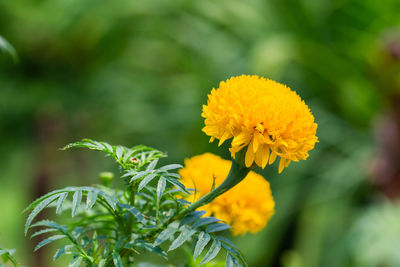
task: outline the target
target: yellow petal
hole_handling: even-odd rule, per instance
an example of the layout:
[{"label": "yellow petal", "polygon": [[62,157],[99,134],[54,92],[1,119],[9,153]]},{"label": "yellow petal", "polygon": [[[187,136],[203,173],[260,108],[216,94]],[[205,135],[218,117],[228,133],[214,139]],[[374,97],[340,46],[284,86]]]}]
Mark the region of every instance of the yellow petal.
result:
[{"label": "yellow petal", "polygon": [[253,146],[252,146],[254,154],[255,152],[256,154],[257,148],[258,150],[259,143],[257,137],[257,133],[255,133],[252,140]]},{"label": "yellow petal", "polygon": [[273,162],[276,160],[277,154],[273,151],[272,151],[269,158],[269,164],[275,163]]},{"label": "yellow petal", "polygon": [[263,150],[266,150],[263,147],[259,147],[258,151],[255,152],[255,161],[257,165],[261,167],[262,166],[263,154]]},{"label": "yellow petal", "polygon": [[260,167],[265,168],[266,164],[267,165],[270,154],[269,147],[267,146],[265,146],[265,149],[263,151],[262,162],[262,166]]},{"label": "yellow petal", "polygon": [[287,161],[283,158],[280,159],[279,167],[279,171],[278,169],[279,174],[282,172],[285,166],[285,161]]},{"label": "yellow petal", "polygon": [[286,159],[285,166],[286,167],[288,167],[291,161],[290,159]]},{"label": "yellow petal", "polygon": [[244,132],[241,132],[241,133],[234,137],[232,141],[232,147],[236,146],[240,146],[244,144],[247,145],[250,140],[250,136]]},{"label": "yellow petal", "polygon": [[245,157],[245,163],[246,167],[250,167],[253,164],[255,155],[251,148],[252,144],[252,141],[248,147]]},{"label": "yellow petal", "polygon": [[223,143],[225,141],[231,137],[231,134],[227,131],[226,130],[220,139],[218,146],[221,146]]}]

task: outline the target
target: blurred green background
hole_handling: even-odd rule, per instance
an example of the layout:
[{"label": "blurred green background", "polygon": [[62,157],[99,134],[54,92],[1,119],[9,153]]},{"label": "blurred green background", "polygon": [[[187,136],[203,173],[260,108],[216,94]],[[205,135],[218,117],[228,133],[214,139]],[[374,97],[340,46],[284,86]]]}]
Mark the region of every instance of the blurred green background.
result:
[{"label": "blurred green background", "polygon": [[123,145],[145,144],[168,152],[169,156],[164,162],[183,162],[184,158],[209,151],[228,157],[227,149],[217,149],[217,143],[209,144],[207,136],[201,132],[202,124],[201,109],[211,89],[231,76],[243,74],[258,74],[286,84],[299,93],[310,107],[319,126],[317,133],[320,140],[307,161],[292,164],[279,176],[276,166],[259,171],[270,181],[276,203],[276,213],[267,228],[257,235],[248,235],[235,239],[252,267],[282,266],[286,267],[383,266],[400,266],[400,204],[397,200],[400,186],[400,0],[354,0],[218,0],[148,0],[144,1],[66,0],[0,0],[0,34],[12,44],[18,53],[18,63],[5,53],[0,54],[0,246],[17,249],[17,257],[27,266],[61,266],[48,260],[54,252],[50,249],[32,253],[32,242],[23,236],[23,208],[36,197],[50,190],[70,185],[95,183],[99,171],[117,171],[110,161],[95,153],[78,151],[58,151],[66,144],[86,137]]}]

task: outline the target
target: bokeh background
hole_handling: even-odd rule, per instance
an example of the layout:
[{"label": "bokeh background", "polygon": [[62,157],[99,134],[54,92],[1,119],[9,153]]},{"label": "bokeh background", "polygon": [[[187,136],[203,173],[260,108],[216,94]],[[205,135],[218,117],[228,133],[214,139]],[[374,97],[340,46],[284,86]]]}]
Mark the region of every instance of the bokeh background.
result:
[{"label": "bokeh background", "polygon": [[309,105],[317,121],[319,142],[307,161],[292,164],[279,176],[276,166],[259,171],[270,181],[276,204],[276,213],[265,230],[255,235],[234,238],[252,267],[282,266],[287,267],[400,266],[400,173],[400,2],[396,0],[272,0],[268,1],[254,0],[148,0],[144,1],[68,0],[0,0],[0,34],[12,44],[18,53],[18,61],[3,52],[0,58],[0,246],[17,249],[17,257],[25,264],[31,266],[61,266],[51,262],[52,248],[33,254],[31,241],[22,234],[25,216],[20,213],[30,201],[47,191],[69,185],[97,183],[97,173],[101,171],[117,171],[110,161],[95,153],[83,151],[58,151],[66,144],[86,137],[123,145],[145,144],[168,152],[169,156],[164,162],[182,163],[184,158],[209,151],[228,157],[227,149],[217,149],[217,143],[209,144],[207,136],[201,132],[203,121],[199,114],[209,91],[221,81],[235,75],[256,74],[271,78],[286,84],[298,92]]}]

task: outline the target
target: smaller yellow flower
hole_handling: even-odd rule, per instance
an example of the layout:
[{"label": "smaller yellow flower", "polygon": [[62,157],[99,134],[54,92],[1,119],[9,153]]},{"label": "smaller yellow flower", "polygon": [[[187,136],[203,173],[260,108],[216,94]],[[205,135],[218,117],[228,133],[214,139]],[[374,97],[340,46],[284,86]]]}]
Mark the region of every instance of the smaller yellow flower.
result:
[{"label": "smaller yellow flower", "polygon": [[[244,180],[228,191],[214,199],[215,200],[199,209],[207,211],[207,216],[211,215],[222,220],[232,226],[232,233],[235,235],[241,235],[248,232],[255,233],[259,231],[265,227],[270,218],[274,213],[274,203],[269,184],[262,176],[251,171]],[[185,160],[185,167],[179,171],[183,183],[186,187],[198,190],[187,198],[189,201],[194,202],[211,191],[215,179],[215,187],[221,184],[227,176],[231,166],[231,162],[223,159],[211,153],[206,153]]]}]

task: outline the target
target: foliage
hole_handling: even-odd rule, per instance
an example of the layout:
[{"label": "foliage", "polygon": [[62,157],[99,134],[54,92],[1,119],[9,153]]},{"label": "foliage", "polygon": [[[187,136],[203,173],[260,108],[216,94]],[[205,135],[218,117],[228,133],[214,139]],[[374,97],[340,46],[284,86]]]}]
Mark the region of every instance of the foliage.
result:
[{"label": "foliage", "polygon": [[[10,262],[12,263],[14,267],[22,267],[17,261],[14,257],[13,254],[15,253],[15,249],[7,249],[0,247],[0,255],[1,261],[2,259],[4,263]],[[3,266],[0,262],[0,267],[3,267],[4,265]]]},{"label": "foliage", "polygon": [[[216,234],[231,227],[216,219],[202,218],[206,211],[195,211],[179,220],[178,216],[190,203],[181,198],[190,192],[179,180],[179,175],[172,171],[182,167],[178,164],[173,164],[157,167],[158,160],[167,156],[160,151],[144,146],[137,146],[130,148],[119,146],[113,146],[106,143],[87,139],[68,145],[64,149],[82,147],[104,152],[119,165],[125,186],[123,190],[100,185],[79,187],[69,187],[51,192],[39,198],[29,205],[26,210],[30,212],[25,225],[25,234],[30,229],[36,229],[31,237],[52,233],[36,245],[35,251],[58,240],[66,241],[58,248],[54,256],[54,261],[63,255],[73,255],[70,266],[79,266],[83,264],[89,266],[127,266],[135,261],[135,257],[140,250],[147,251],[167,259],[169,252],[182,247],[185,243],[190,242],[195,244],[193,254],[194,259],[201,258],[200,265],[206,264],[215,258],[223,248],[227,253],[226,266],[247,266],[240,251],[230,240]],[[34,221],[37,215],[46,208],[56,208],[56,213],[60,214],[68,210],[71,214],[72,220],[64,224],[59,224],[51,220]]]},{"label": "foliage", "polygon": [[16,52],[13,46],[5,39],[0,35],[0,50],[1,52],[9,54],[13,59],[15,61],[19,60]]}]

